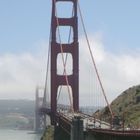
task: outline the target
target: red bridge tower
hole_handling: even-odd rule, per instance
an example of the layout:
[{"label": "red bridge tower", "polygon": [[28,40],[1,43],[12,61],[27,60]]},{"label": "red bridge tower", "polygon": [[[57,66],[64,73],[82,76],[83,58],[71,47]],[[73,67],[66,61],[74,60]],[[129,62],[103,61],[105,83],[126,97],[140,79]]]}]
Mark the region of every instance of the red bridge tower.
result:
[{"label": "red bridge tower", "polygon": [[[78,34],[78,27],[77,8],[77,0],[52,0],[52,10],[51,29],[51,108],[52,114],[51,121],[53,125],[55,121],[55,117],[57,106],[57,97],[58,87],[62,85],[64,86],[66,86],[68,82],[70,84],[67,86],[70,86],[72,90],[72,103],[73,109],[75,112],[79,110],[79,53]],[[66,73],[65,73],[62,75],[58,75],[57,72],[57,55],[61,53],[70,53],[72,56],[73,65],[72,66],[73,71],[71,75],[66,75]],[[57,35],[57,28],[58,30],[61,25],[61,27],[64,26],[71,27],[73,31],[73,41],[70,43],[65,43],[57,42],[57,38],[59,38]],[[70,2],[74,5],[73,6],[71,11],[73,11],[72,17],[64,18],[57,17],[57,15],[56,6],[58,2],[65,3]],[[66,78],[67,76],[67,80]]]}]

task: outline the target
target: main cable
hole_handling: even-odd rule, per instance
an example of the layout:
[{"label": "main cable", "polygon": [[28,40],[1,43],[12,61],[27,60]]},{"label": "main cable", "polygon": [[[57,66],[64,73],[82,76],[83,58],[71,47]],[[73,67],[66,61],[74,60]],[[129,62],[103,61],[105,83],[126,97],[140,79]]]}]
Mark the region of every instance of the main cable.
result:
[{"label": "main cable", "polygon": [[[49,45],[48,51],[47,62],[46,71],[46,75],[45,84],[44,93],[43,104],[44,102],[46,106],[46,102],[47,94],[48,93],[49,94],[49,92],[47,92],[47,91],[48,87],[47,88],[48,82],[48,77],[49,71],[50,57],[51,41],[51,30],[53,29],[50,28],[49,41],[49,43],[48,47]],[[48,98],[49,98],[49,96],[48,94]]]}]

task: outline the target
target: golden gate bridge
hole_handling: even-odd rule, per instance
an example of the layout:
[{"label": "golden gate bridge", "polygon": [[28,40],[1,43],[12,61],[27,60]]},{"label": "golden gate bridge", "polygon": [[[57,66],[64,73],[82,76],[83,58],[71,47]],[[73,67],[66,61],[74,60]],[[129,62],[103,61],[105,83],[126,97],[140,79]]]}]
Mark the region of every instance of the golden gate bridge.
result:
[{"label": "golden gate bridge", "polygon": [[[37,86],[36,93],[36,107],[35,112],[36,122],[36,131],[45,130],[47,122],[46,115],[50,116],[51,125],[53,125],[55,130],[54,136],[56,140],[62,139],[69,140],[120,140],[125,139],[130,140],[134,139],[136,140],[140,139],[140,130],[136,129],[130,130],[126,130],[124,124],[118,128],[116,127],[116,123],[114,114],[107,99],[105,91],[102,84],[92,51],[84,23],[84,19],[82,13],[79,2],[78,0],[52,0],[52,11],[51,24],[49,45],[48,58],[45,86],[43,90],[43,95],[41,96],[39,91],[43,89]],[[94,78],[96,79],[98,86],[101,90],[92,91],[96,93],[100,91],[98,102],[97,106],[104,102],[104,104],[108,109],[110,113],[109,121],[102,119],[95,115],[90,115],[85,113],[80,110],[79,103],[79,99],[80,95],[79,90],[79,52],[80,48],[78,36],[78,17],[80,17],[81,21],[87,44],[93,68],[94,68]],[[65,4],[71,4],[71,16],[65,17],[60,16],[59,12],[67,12],[65,9]],[[65,33],[64,34],[60,33],[62,32],[66,26],[69,30],[67,37]],[[67,97],[63,101],[59,102],[59,97]],[[64,9],[61,8],[60,5],[64,5]],[[63,41],[65,37],[68,41]],[[71,67],[71,72],[69,72],[69,67]],[[94,96],[95,100],[97,99],[95,94]],[[58,11],[58,7],[62,10]],[[48,86],[50,83],[50,89]],[[59,72],[59,68],[61,69]],[[68,60],[71,59],[71,61]]]}]

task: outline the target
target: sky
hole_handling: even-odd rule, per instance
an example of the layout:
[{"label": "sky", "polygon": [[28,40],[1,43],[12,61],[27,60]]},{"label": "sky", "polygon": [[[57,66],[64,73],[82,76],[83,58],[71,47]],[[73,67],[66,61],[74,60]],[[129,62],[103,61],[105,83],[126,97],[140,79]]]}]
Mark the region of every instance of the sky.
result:
[{"label": "sky", "polygon": [[[49,43],[48,43],[50,31],[51,15],[51,0],[11,0],[0,0],[0,99],[34,99],[36,85],[44,85],[47,60],[47,54]],[[116,1],[108,0],[79,0],[86,28],[94,54],[101,78],[108,97],[110,101],[119,95],[124,90],[132,86],[140,84],[140,44],[139,38],[140,30],[140,7],[139,9],[140,1],[138,0],[114,0]],[[84,68],[86,67],[91,67],[88,64],[90,60],[85,58],[89,55],[86,47],[86,41],[82,29],[81,22],[79,19],[79,33],[80,51],[82,58],[80,58],[82,65],[80,68],[80,74],[83,75],[82,72],[86,73],[89,71]],[[81,82],[86,78],[82,75],[80,83],[81,85],[81,102],[86,103],[86,89],[89,88],[87,84],[85,87],[85,82]],[[60,8],[63,13],[69,12],[67,8]],[[90,86],[92,87],[91,82]]]}]

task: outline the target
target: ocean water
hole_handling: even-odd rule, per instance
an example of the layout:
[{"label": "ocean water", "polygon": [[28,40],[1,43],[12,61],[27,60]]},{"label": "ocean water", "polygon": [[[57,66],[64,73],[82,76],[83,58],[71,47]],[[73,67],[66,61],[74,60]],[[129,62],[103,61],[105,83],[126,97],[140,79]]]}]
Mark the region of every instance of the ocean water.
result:
[{"label": "ocean water", "polygon": [[32,133],[34,132],[19,130],[6,130],[0,129],[0,140],[40,140],[41,135],[35,134]]}]

